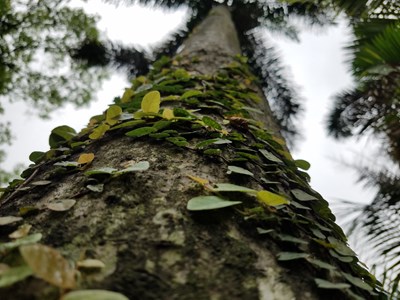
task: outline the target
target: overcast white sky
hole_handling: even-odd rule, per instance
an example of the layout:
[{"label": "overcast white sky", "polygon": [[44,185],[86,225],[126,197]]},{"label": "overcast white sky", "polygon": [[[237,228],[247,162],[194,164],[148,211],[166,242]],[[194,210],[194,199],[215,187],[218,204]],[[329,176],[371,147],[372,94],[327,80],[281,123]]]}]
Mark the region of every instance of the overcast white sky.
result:
[{"label": "overcast white sky", "polygon": [[[305,100],[305,113],[301,124],[305,138],[299,142],[293,157],[308,160],[312,166],[309,172],[312,178],[312,186],[328,200],[344,199],[368,203],[373,194],[361,186],[355,184],[355,173],[339,164],[338,160],[343,159],[353,162],[358,160],[355,154],[371,147],[373,143],[366,141],[357,141],[337,142],[325,136],[324,123],[331,101],[331,95],[351,85],[351,79],[346,70],[344,62],[346,58],[342,49],[350,37],[344,25],[315,33],[306,32],[302,34],[300,44],[279,38],[277,43],[286,64],[290,66],[294,81],[301,87],[301,94]],[[7,160],[2,168],[10,169],[18,162],[29,164],[28,157],[31,152],[37,150],[44,151],[48,150],[48,137],[52,128],[61,125],[68,125],[78,130],[85,126],[90,116],[103,112],[115,96],[120,95],[128,84],[122,75],[113,75],[109,81],[105,82],[102,89],[98,94],[98,100],[85,109],[77,109],[70,107],[54,112],[51,120],[43,121],[30,114],[20,113],[27,110],[21,102],[6,107],[6,119],[11,121],[13,132],[16,138],[12,146],[5,149],[8,153]],[[146,47],[155,43],[179,25],[185,19],[185,9],[174,13],[136,6],[128,7],[121,6],[117,8],[97,0],[84,4],[89,13],[102,14],[98,26],[106,33],[110,39]],[[74,5],[82,2],[75,0]]]}]

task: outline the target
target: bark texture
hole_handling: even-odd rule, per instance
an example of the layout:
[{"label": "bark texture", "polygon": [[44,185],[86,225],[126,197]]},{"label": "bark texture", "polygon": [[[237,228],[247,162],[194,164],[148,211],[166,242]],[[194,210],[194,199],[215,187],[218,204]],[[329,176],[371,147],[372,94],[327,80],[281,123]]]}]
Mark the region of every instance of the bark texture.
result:
[{"label": "bark texture", "polygon": [[[102,260],[106,266],[100,270],[80,270],[78,289],[104,289],[120,292],[130,299],[260,299],[264,300],[313,299],[340,299],[341,293],[320,291],[312,281],[318,271],[296,260],[283,266],[276,261],[277,254],[282,251],[282,245],[266,235],[260,235],[253,223],[247,221],[240,209],[217,210],[191,213],[186,208],[188,200],[205,193],[203,187],[190,179],[187,174],[205,179],[212,183],[229,182],[245,185],[258,190],[263,188],[256,181],[227,175],[226,164],[219,158],[209,157],[164,141],[155,140],[146,137],[135,139],[125,136],[117,130],[108,132],[105,136],[90,143],[84,149],[85,153],[95,153],[95,158],[87,170],[109,167],[120,169],[130,162],[148,161],[151,168],[142,172],[128,173],[106,181],[102,192],[94,192],[87,190],[92,180],[80,172],[58,175],[56,166],[44,162],[29,181],[51,180],[50,184],[31,188],[27,193],[20,189],[8,195],[1,207],[1,215],[17,215],[20,209],[32,206],[42,208],[57,199],[73,199],[77,201],[72,210],[57,212],[46,209],[36,211],[24,216],[23,222],[31,224],[34,232],[41,232],[43,236],[41,243],[56,248],[68,259],[75,262],[87,258]],[[213,10],[185,44],[182,54],[183,65],[197,56],[199,61],[188,65],[189,71],[213,76],[222,66],[232,62],[232,56],[240,52],[235,30],[226,8],[220,7]],[[58,299],[63,291],[38,278],[30,277],[7,288],[0,289],[0,299],[10,300],[25,299]],[[5,242],[15,226],[0,226],[0,238]],[[254,198],[242,193],[234,193],[230,200],[254,202]],[[76,161],[83,151],[76,151],[67,157],[68,161]],[[261,118],[272,131],[276,130],[269,115],[267,122]],[[3,261],[12,261],[11,253],[6,255]],[[260,108],[265,112],[270,109],[265,106]]]}]

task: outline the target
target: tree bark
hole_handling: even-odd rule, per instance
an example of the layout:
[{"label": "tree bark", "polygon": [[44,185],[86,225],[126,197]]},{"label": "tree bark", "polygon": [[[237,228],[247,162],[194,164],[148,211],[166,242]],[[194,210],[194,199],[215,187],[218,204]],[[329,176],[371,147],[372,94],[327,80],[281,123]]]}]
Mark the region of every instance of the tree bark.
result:
[{"label": "tree bark", "polygon": [[[179,119],[172,125],[180,128],[180,137],[188,137],[189,145],[178,146],[168,140],[158,140],[147,135],[137,138],[127,137],[121,129],[107,132],[104,136],[72,150],[50,150],[46,158],[31,168],[33,172],[24,182],[3,194],[1,216],[17,215],[24,211],[30,211],[21,222],[32,225],[32,232],[44,235],[39,243],[55,248],[68,260],[75,262],[90,258],[102,261],[106,266],[101,269],[79,269],[79,279],[76,289],[100,289],[116,291],[131,299],[349,299],[351,294],[365,296],[366,291],[347,283],[347,290],[318,288],[314,279],[321,278],[334,282],[340,281],[332,270],[315,265],[315,259],[324,260],[338,270],[360,277],[351,264],[336,260],[327,253],[336,247],[332,240],[325,239],[329,234],[345,247],[341,232],[334,223],[326,203],[305,183],[304,176],[294,169],[294,164],[283,146],[265,161],[254,157],[260,147],[269,147],[267,142],[259,146],[261,138],[254,137],[251,130],[257,126],[267,127],[270,143],[278,147],[281,140],[273,137],[272,133],[278,134],[266,101],[256,104],[250,100],[247,105],[260,110],[265,114],[250,112],[263,125],[235,115],[225,118],[215,110],[207,115],[222,125],[223,130],[201,124],[202,114],[212,108],[197,104],[199,121],[187,124],[186,131],[177,125],[186,121]],[[190,76],[203,76],[196,86],[202,85],[205,91],[208,86],[207,80],[225,80],[219,72],[234,61],[233,56],[240,53],[236,33],[227,8],[221,6],[213,10],[185,43],[183,51],[171,64],[180,70],[184,67]],[[188,200],[194,197],[209,194],[213,184],[228,182],[258,190],[268,190],[284,195],[293,204],[277,206],[263,204],[253,196],[245,193],[216,193],[244,203],[236,208],[190,212],[187,208]],[[64,291],[35,274],[8,287],[0,289],[0,299],[58,299]],[[205,139],[199,132],[205,132],[207,139],[218,138],[220,142],[226,134],[224,130],[246,136],[246,141],[233,141],[237,148],[224,148],[225,155],[206,155],[212,152],[190,146]],[[131,172],[106,179],[85,175],[87,171],[110,167],[120,170],[133,161],[149,161],[149,170]],[[94,160],[70,171],[60,173],[55,161],[77,161],[82,153],[94,153]],[[48,209],[48,204],[60,199],[74,199],[77,203],[69,210],[58,212]],[[22,264],[17,249],[2,252],[1,261],[11,267]],[[301,186],[316,199],[302,202],[292,198],[291,188]],[[249,169],[254,175],[227,174],[228,167],[227,160]],[[0,241],[7,243],[16,223],[0,227]],[[289,253],[307,253],[308,257],[279,262],[277,257]],[[104,184],[103,191],[98,192],[88,189],[88,185],[93,185],[93,177]],[[84,132],[72,141],[86,141],[88,133]],[[160,77],[165,71],[160,70],[161,75],[153,74],[153,82],[165,80]],[[205,179],[210,183],[196,183],[192,178]],[[143,121],[153,125],[154,121],[150,116]],[[317,242],[311,232],[316,232],[321,241]],[[268,183],[279,177],[280,184]],[[356,257],[343,255],[355,263]],[[257,146],[254,151],[249,148],[251,143]],[[274,168],[275,164],[280,168],[279,175]],[[170,103],[166,101],[161,104],[166,108]],[[241,152],[241,159],[236,159],[237,152]],[[183,107],[188,107],[191,101],[186,101]],[[270,172],[272,177],[262,181]],[[287,173],[281,171],[289,165]],[[196,124],[204,127],[195,129]]]}]

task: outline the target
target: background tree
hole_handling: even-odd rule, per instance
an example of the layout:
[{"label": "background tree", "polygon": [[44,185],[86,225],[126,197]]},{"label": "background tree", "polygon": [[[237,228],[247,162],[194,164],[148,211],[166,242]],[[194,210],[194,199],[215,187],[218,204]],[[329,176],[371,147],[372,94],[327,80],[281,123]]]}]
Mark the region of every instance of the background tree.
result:
[{"label": "background tree", "polygon": [[[307,162],[292,159],[270,113],[267,103],[257,87],[257,79],[250,74],[243,57],[234,55],[240,52],[239,42],[227,7],[219,6],[192,32],[179,56],[158,60],[147,76],[139,76],[120,98],[102,115],[93,117],[88,127],[77,135],[67,125],[53,129],[50,139],[51,150],[45,153],[34,152],[30,158],[36,163],[23,173],[26,181],[16,181],[6,190],[2,200],[2,262],[6,264],[2,279],[10,288],[0,290],[2,298],[12,295],[13,299],[59,298],[57,287],[69,289],[75,287],[74,271],[61,255],[60,251],[75,261],[82,272],[79,288],[110,288],[131,298],[152,299],[212,298],[247,299],[269,298],[330,299],[359,299],[384,296],[373,278],[359,263],[354,253],[347,245],[345,235],[336,224],[326,202],[307,183],[308,175],[297,168],[308,169]],[[15,224],[22,221],[26,223],[10,238],[18,238],[14,243],[6,241]],[[106,292],[77,291],[66,295],[65,299],[96,293]],[[29,224],[33,225],[35,233],[27,236]],[[290,7],[281,4],[283,13],[290,11]],[[36,243],[40,240],[60,250]],[[24,219],[12,217],[19,211]]]},{"label": "background tree", "polygon": [[[143,55],[135,49],[131,49],[109,41],[105,36],[100,34],[96,26],[96,17],[87,15],[82,9],[72,8],[67,5],[70,1],[50,1],[46,0],[26,1],[20,1],[0,0],[0,114],[4,114],[5,102],[13,103],[24,100],[32,110],[37,112],[40,117],[47,118],[52,111],[72,102],[76,107],[81,107],[94,99],[93,93],[101,86],[102,80],[106,78],[110,67],[119,69],[122,62],[142,59]],[[11,144],[12,136],[9,123],[0,122],[0,145]],[[5,184],[15,175],[0,169],[0,183]],[[4,151],[0,150],[0,163],[4,161],[5,155]],[[146,73],[147,63],[141,71]],[[142,67],[143,63],[137,63],[136,67]],[[130,70],[134,75],[138,70]]]}]

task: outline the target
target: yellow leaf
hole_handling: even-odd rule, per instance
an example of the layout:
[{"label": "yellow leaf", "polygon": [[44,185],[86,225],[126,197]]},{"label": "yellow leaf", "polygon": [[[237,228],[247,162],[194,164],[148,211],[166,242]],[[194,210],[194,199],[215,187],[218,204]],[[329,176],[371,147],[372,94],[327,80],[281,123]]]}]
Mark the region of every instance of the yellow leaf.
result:
[{"label": "yellow leaf", "polygon": [[70,289],[74,288],[76,284],[75,277],[75,270],[63,256],[55,249],[41,244],[32,244],[19,247],[20,252],[25,261],[33,271],[34,275],[58,287],[66,289]]},{"label": "yellow leaf", "polygon": [[287,151],[282,150],[278,150],[276,151],[285,157],[285,158],[289,160],[293,160],[293,158],[289,152]]},{"label": "yellow leaf", "polygon": [[121,99],[121,103],[125,103],[129,102],[131,98],[134,94],[133,90],[129,88],[126,88]]},{"label": "yellow leaf", "polygon": [[289,201],[284,197],[279,195],[265,190],[262,190],[257,192],[257,199],[261,202],[266,204],[270,206],[277,206],[285,204],[289,204]]},{"label": "yellow leaf", "polygon": [[283,146],[287,145],[286,144],[285,140],[281,138],[279,138],[275,136],[273,136],[272,139],[279,144]]},{"label": "yellow leaf", "polygon": [[160,108],[161,97],[159,92],[157,91],[151,91],[144,96],[142,101],[141,104],[141,108],[144,113],[158,113]]},{"label": "yellow leaf", "polygon": [[209,181],[206,179],[205,179],[198,177],[187,174],[187,178],[188,177],[192,180],[204,186],[205,185],[209,184]]},{"label": "yellow leaf", "polygon": [[113,125],[117,123],[118,121],[119,116],[122,114],[122,109],[120,106],[116,105],[113,105],[109,107],[106,112],[106,123],[110,124],[108,125]]},{"label": "yellow leaf", "polygon": [[106,124],[101,124],[101,125],[94,129],[92,133],[89,136],[90,139],[98,139],[104,135],[106,131],[108,131],[110,128],[110,126]]},{"label": "yellow leaf", "polygon": [[16,231],[15,231],[10,234],[9,237],[15,239],[21,238],[27,235],[29,232],[32,226],[33,225],[28,224],[24,224],[20,226],[19,227]]},{"label": "yellow leaf", "polygon": [[79,163],[77,164],[87,164],[93,161],[95,157],[94,153],[84,153],[80,155],[77,162]]},{"label": "yellow leaf", "polygon": [[173,112],[174,111],[168,108],[165,108],[163,111],[162,117],[165,119],[170,120],[174,118],[175,117]]}]

